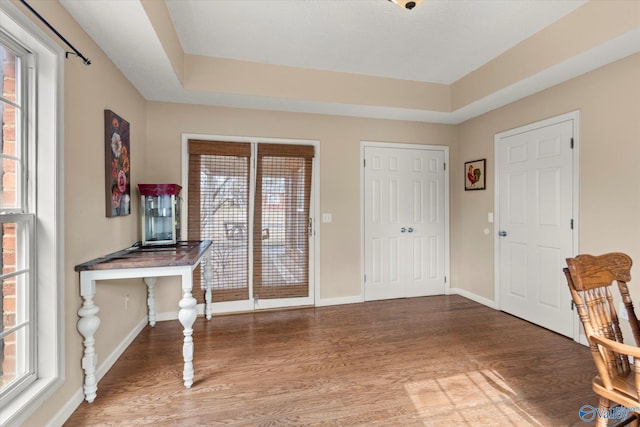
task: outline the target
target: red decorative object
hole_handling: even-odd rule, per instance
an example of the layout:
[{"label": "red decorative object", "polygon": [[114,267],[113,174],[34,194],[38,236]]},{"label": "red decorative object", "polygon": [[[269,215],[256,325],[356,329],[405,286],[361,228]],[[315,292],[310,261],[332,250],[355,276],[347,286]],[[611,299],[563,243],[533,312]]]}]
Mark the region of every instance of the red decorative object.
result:
[{"label": "red decorative object", "polygon": [[182,188],[179,184],[138,184],[141,195],[146,196],[174,195],[178,196]]}]

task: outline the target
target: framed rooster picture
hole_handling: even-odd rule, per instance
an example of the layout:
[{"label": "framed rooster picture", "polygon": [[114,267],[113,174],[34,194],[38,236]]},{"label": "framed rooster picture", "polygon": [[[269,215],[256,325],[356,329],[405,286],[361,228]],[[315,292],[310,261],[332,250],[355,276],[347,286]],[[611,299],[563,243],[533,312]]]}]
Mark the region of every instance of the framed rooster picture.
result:
[{"label": "framed rooster picture", "polygon": [[465,191],[476,190],[482,190],[486,189],[486,159],[481,159],[479,160],[465,162],[464,172],[465,174]]}]

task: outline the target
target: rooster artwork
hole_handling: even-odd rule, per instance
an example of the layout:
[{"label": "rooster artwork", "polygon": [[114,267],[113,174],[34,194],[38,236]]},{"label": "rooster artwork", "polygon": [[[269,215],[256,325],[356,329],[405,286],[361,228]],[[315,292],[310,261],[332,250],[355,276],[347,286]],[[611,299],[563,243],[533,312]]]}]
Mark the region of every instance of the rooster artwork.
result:
[{"label": "rooster artwork", "polygon": [[485,165],[485,159],[465,163],[466,169],[465,190],[480,190],[485,188],[485,179],[484,175]]}]

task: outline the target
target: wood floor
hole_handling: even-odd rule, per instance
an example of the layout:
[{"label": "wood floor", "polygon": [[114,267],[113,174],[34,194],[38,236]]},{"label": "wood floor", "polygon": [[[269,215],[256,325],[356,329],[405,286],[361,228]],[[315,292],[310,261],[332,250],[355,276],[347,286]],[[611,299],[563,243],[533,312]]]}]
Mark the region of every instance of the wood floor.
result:
[{"label": "wood floor", "polygon": [[588,426],[577,416],[580,406],[597,404],[589,382],[596,372],[588,349],[567,338],[459,296],[438,296],[326,307],[214,317],[210,322],[199,317],[194,326],[195,358],[195,383],[189,391],[182,384],[181,327],[177,321],[159,322],[154,328],[146,327],[98,385],[98,398],[92,403],[83,402],[64,426],[135,425],[178,426],[374,425],[381,426]]}]

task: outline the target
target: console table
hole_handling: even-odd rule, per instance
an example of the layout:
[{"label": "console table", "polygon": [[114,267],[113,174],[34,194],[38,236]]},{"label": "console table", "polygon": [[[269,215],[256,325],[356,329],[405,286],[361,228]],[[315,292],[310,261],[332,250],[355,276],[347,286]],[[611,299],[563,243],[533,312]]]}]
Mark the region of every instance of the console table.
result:
[{"label": "console table", "polygon": [[[183,376],[185,388],[190,388],[193,383],[194,372],[193,365],[193,350],[192,327],[197,316],[196,309],[196,300],[192,295],[192,272],[207,255],[212,242],[208,240],[202,241],[186,241],[164,246],[134,246],[75,266],[75,271],[80,272],[80,292],[84,303],[77,313],[80,317],[77,327],[84,338],[84,353],[82,364],[85,376],[84,383],[84,395],[87,402],[93,402],[96,396],[97,384],[95,373],[97,361],[94,336],[101,322],[97,315],[99,308],[93,301],[96,290],[96,281],[118,279],[143,278],[148,290],[149,325],[155,326],[154,286],[157,277],[172,276],[181,276],[182,296],[179,302],[179,320],[184,329],[183,352],[184,363]],[[208,295],[210,296],[212,272],[211,262],[206,262],[204,276]],[[211,318],[209,310],[207,310],[207,319]]]}]

